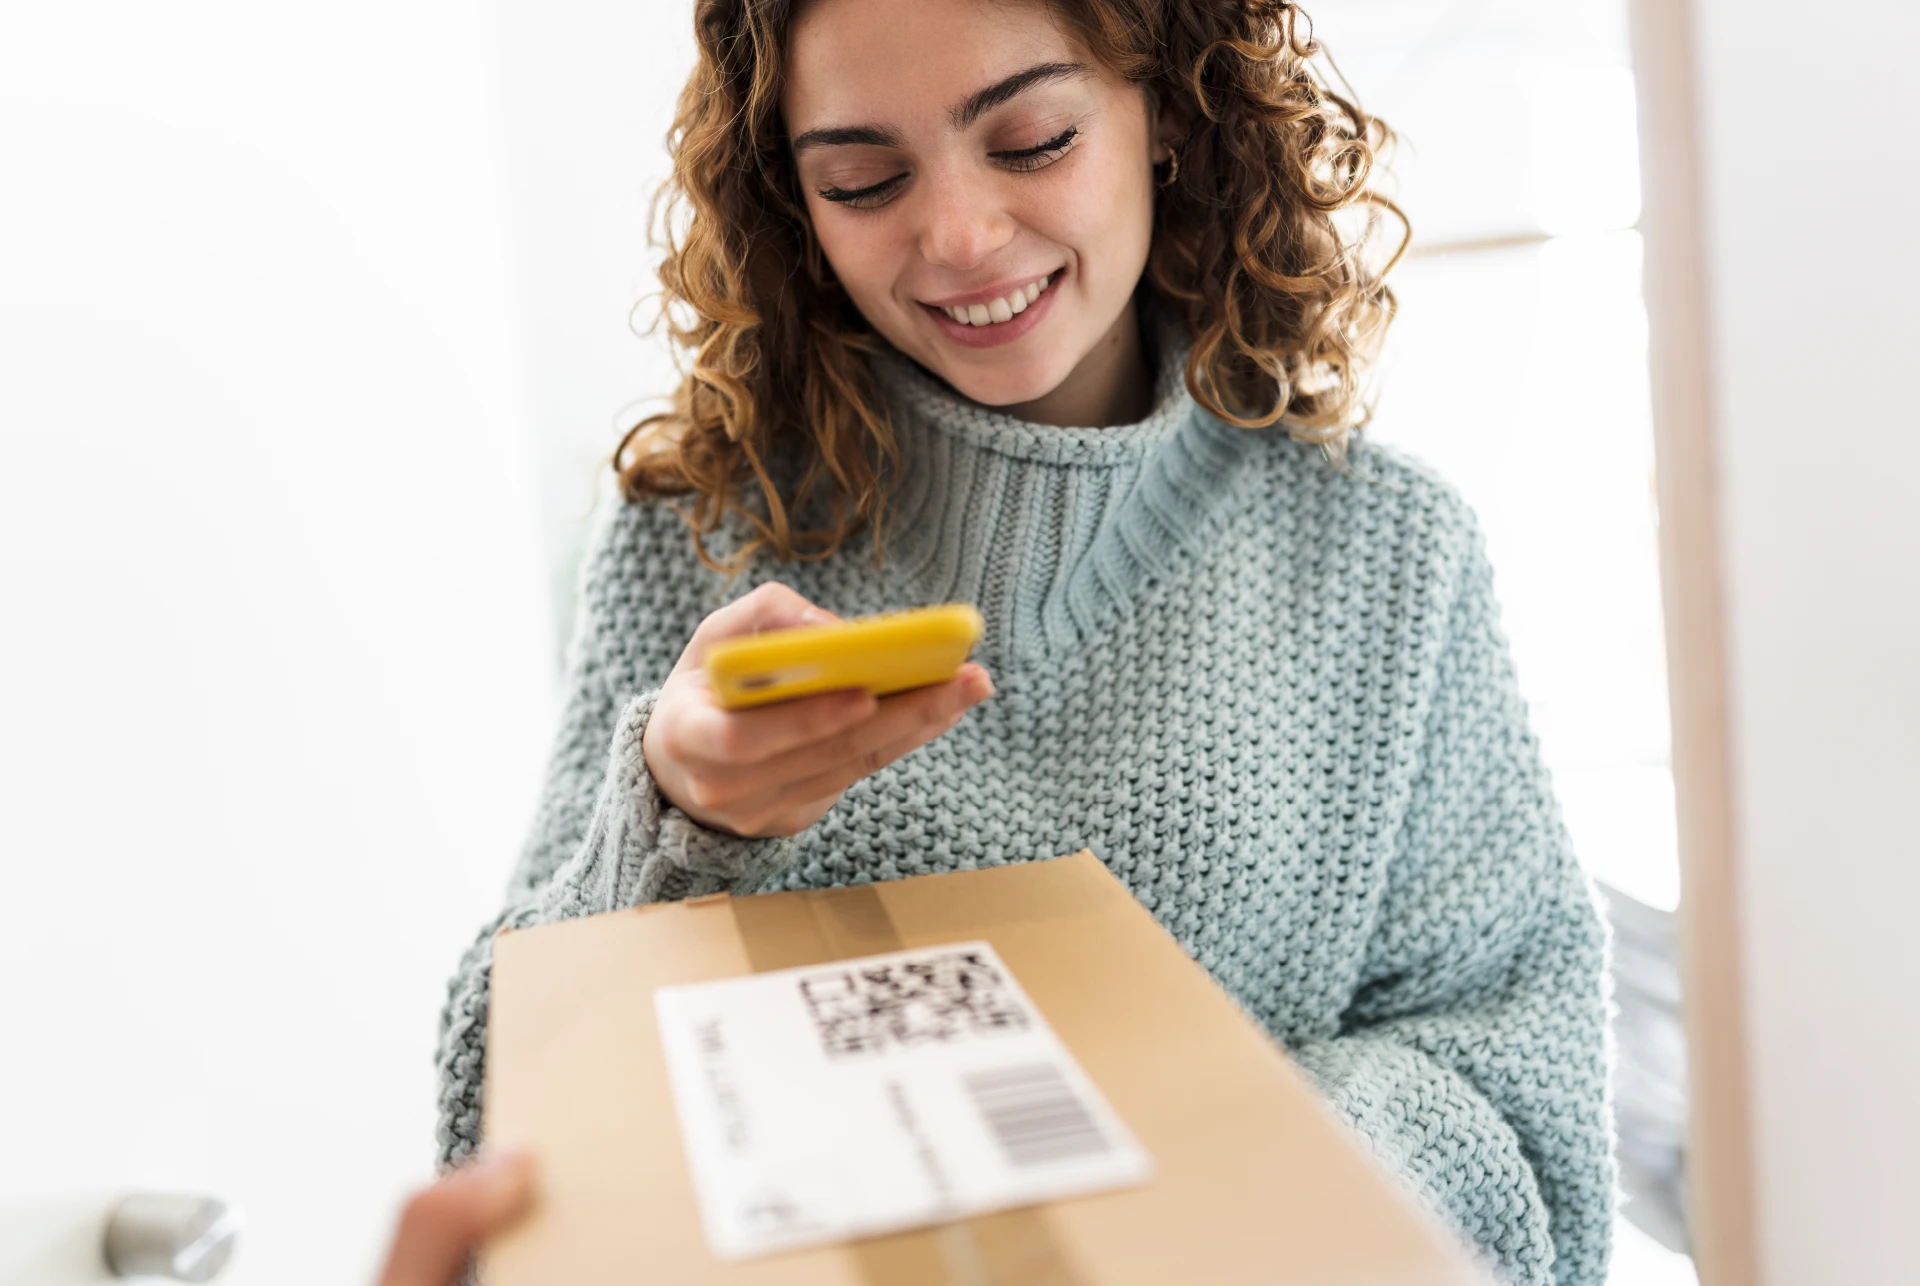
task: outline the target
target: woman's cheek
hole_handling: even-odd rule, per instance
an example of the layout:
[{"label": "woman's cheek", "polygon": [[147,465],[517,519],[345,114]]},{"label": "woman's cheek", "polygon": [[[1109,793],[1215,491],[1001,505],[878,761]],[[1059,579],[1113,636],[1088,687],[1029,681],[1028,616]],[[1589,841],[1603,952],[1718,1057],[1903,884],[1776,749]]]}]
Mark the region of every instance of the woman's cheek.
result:
[{"label": "woman's cheek", "polygon": [[1060,185],[1031,204],[1031,216],[1041,234],[1072,249],[1090,288],[1105,286],[1130,292],[1144,263],[1152,225],[1151,187],[1121,157],[1101,156],[1085,158],[1098,164],[1083,167],[1074,182]]},{"label": "woman's cheek", "polygon": [[891,282],[898,275],[883,267],[891,256],[889,246],[892,238],[873,226],[876,220],[850,218],[844,210],[831,209],[815,215],[815,234],[830,268],[862,314],[876,325],[875,310],[886,305]]}]

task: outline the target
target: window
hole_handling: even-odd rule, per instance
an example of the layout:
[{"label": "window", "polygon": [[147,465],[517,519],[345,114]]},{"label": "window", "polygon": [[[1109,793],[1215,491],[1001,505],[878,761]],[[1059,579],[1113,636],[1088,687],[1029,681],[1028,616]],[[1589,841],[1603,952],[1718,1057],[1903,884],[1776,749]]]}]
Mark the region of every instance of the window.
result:
[{"label": "window", "polygon": [[[1457,486],[1482,519],[1517,668],[1578,855],[1602,884],[1661,912],[1676,908],[1678,895],[1643,310],[1636,127],[1625,0],[1499,0],[1433,5],[1396,0],[1329,0],[1308,10],[1363,107],[1387,120],[1401,136],[1388,185],[1413,221],[1414,246],[1391,280],[1402,305],[1383,357],[1372,437],[1420,456]],[[1612,1279],[1621,1286],[1678,1286],[1695,1281],[1691,1263],[1622,1218]],[[1660,1125],[1657,1152],[1677,1167],[1678,1125],[1685,1121],[1677,1076],[1630,1083],[1622,1073],[1623,1116]],[[1666,1014],[1668,1072],[1679,1066],[1679,1028]]]}]

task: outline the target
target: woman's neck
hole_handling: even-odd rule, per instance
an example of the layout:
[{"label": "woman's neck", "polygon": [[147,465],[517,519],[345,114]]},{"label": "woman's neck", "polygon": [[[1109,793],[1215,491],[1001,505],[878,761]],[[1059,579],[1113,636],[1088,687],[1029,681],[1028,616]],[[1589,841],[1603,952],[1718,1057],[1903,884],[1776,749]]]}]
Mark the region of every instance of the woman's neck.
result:
[{"label": "woman's neck", "polygon": [[1141,309],[1141,349],[1154,364],[1146,410],[1123,423],[1050,425],[970,400],[906,357],[883,351],[874,364],[898,443],[901,461],[883,532],[884,566],[899,586],[888,602],[966,601],[978,606],[988,624],[981,655],[1034,657],[1078,647],[1216,530],[1215,514],[1246,497],[1237,480],[1240,463],[1273,438],[1232,428],[1197,410],[1183,379],[1189,342],[1160,311],[1150,305]]},{"label": "woman's neck", "polygon": [[1153,409],[1153,383],[1134,302],[1130,299],[1119,318],[1061,384],[1038,399],[1001,408],[1005,413],[1027,422],[1060,427],[1106,427],[1139,422]]}]

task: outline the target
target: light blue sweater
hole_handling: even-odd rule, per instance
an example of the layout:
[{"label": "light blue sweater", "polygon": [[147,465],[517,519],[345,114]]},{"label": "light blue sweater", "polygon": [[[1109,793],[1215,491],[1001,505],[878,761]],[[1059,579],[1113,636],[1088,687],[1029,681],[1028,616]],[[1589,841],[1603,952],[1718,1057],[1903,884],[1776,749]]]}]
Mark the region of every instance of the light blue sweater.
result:
[{"label": "light blue sweater", "polygon": [[[1434,476],[1388,451],[1358,444],[1344,473],[1277,431],[1239,431],[1198,410],[1180,382],[1181,352],[1168,346],[1151,417],[1134,426],[1071,430],[1026,424],[963,400],[898,356],[878,359],[907,462],[884,565],[860,541],[820,564],[759,567],[731,585],[699,565],[682,521],[663,504],[620,505],[603,523],[587,560],[565,712],[542,803],[500,919],[487,926],[454,977],[442,1031],[442,1152],[454,1159],[473,1147],[478,1132],[491,934],[500,922],[525,925],[710,891],[822,887],[1094,851],[1182,943],[1296,1057],[1381,1156],[1516,1282],[1593,1286],[1605,1280],[1614,1187],[1604,1058],[1603,927],[1561,824],[1500,633],[1488,566],[1469,510]],[[999,690],[953,732],[853,787],[823,820],[793,840],[739,841],[704,830],[659,797],[639,749],[654,694],[703,615],[770,578],[845,616],[953,599],[977,603],[988,624],[979,652]]]}]

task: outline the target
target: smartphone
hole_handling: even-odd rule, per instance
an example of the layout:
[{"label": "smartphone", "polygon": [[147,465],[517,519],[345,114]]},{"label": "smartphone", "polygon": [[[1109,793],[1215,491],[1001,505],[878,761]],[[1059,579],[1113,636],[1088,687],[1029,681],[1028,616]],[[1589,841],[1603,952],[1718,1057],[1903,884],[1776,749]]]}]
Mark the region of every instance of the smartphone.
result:
[{"label": "smartphone", "polygon": [[982,617],[972,605],[955,603],[859,618],[840,623],[767,632],[723,641],[709,650],[703,663],[712,691],[725,709],[747,708],[833,690],[864,687],[878,696],[946,681],[959,670],[983,631]]}]

